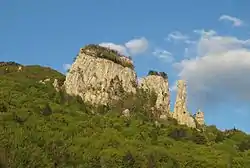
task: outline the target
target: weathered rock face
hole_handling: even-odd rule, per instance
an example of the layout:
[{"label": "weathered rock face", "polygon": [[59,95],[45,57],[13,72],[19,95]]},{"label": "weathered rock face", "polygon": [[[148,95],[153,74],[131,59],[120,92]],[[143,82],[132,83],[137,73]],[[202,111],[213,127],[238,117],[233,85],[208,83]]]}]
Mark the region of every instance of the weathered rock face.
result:
[{"label": "weathered rock face", "polygon": [[196,114],[195,113],[195,118],[198,124],[200,125],[204,125],[205,124],[204,119],[204,112],[203,112],[199,110],[198,110]]},{"label": "weathered rock face", "polygon": [[41,80],[40,79],[39,83],[45,84],[50,81],[50,78],[45,78],[47,79]]},{"label": "weathered rock face", "polygon": [[68,94],[72,95],[76,95],[81,96],[83,100],[91,103],[92,104],[98,104],[105,105],[111,101],[115,99],[119,99],[121,94],[124,94],[124,92],[132,93],[136,93],[137,84],[136,79],[136,74],[134,70],[128,67],[125,67],[113,61],[103,58],[97,57],[97,52],[93,49],[89,49],[84,51],[81,49],[79,54],[75,61],[72,65],[66,77],[64,85],[65,90]]},{"label": "weathered rock face", "polygon": [[196,127],[196,124],[194,119],[190,113],[189,113],[187,109],[187,105],[186,103],[187,99],[186,84],[184,80],[180,80],[178,81],[177,82],[177,93],[175,105],[174,109],[173,118],[175,118],[178,122],[179,124],[183,125],[187,125],[189,127]]},{"label": "weathered rock face", "polygon": [[59,92],[61,88],[60,87],[58,81],[58,79],[54,79],[53,86],[57,92]]},{"label": "weathered rock face", "polygon": [[[188,112],[186,101],[187,101],[186,84],[182,79],[177,82],[177,95],[174,109],[174,113],[170,112],[170,93],[167,75],[163,72],[149,71],[148,77],[140,78],[137,85],[136,72],[133,70],[134,66],[132,60],[129,58],[121,55],[116,52],[106,48],[102,48],[96,45],[90,45],[80,49],[79,53],[66,76],[66,79],[62,87],[56,79],[53,84],[53,85],[57,91],[64,89],[69,95],[80,96],[85,102],[89,102],[94,105],[106,105],[114,100],[118,100],[126,93],[136,93],[137,88],[140,88],[144,90],[152,91],[156,93],[156,105],[148,110],[155,112],[160,119],[168,119],[168,117],[175,118],[179,124],[195,128],[197,124],[204,125],[204,113],[200,111],[196,113],[195,118]],[[131,112],[127,109],[122,112],[123,116],[129,116]]]},{"label": "weathered rock face", "polygon": [[18,72],[20,72],[24,69],[23,68],[22,66],[18,66]]},{"label": "weathered rock face", "polygon": [[157,98],[155,108],[162,112],[161,116],[162,115],[163,115],[167,116],[170,112],[170,96],[168,80],[163,78],[162,76],[154,75],[150,75],[139,80],[139,87],[145,90],[152,91],[154,91],[156,94]]}]

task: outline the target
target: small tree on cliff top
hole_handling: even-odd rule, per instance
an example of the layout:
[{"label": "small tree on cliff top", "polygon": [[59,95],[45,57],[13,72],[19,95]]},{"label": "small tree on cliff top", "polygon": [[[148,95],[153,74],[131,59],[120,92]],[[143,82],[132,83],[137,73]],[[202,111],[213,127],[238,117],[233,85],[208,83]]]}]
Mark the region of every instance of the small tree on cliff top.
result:
[{"label": "small tree on cliff top", "polygon": [[168,75],[164,72],[159,72],[151,70],[148,72],[148,75],[155,75],[163,77],[164,79],[168,79]]}]

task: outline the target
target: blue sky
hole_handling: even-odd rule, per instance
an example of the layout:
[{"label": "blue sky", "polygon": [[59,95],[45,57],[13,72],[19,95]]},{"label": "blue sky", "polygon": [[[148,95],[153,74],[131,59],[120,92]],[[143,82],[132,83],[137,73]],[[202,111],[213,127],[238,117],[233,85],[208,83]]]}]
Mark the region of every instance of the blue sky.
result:
[{"label": "blue sky", "polygon": [[250,125],[249,121],[250,115],[250,87],[249,73],[250,69],[250,16],[249,12],[250,0],[234,0],[208,1],[195,0],[191,1],[175,0],[160,0],[156,1],[108,0],[104,1],[98,0],[76,0],[72,1],[60,0],[45,0],[41,1],[27,0],[22,1],[16,0],[1,0],[0,5],[0,61],[14,61],[24,64],[38,64],[51,67],[65,73],[63,65],[72,63],[73,58],[82,46],[91,43],[110,45],[132,55],[136,68],[137,73],[139,77],[146,75],[149,69],[164,71],[168,73],[172,91],[172,103],[175,98],[175,91],[174,84],[177,79],[185,79],[188,83],[189,108],[193,113],[198,107],[205,112],[207,124],[214,124],[223,129],[235,127],[250,132]]}]

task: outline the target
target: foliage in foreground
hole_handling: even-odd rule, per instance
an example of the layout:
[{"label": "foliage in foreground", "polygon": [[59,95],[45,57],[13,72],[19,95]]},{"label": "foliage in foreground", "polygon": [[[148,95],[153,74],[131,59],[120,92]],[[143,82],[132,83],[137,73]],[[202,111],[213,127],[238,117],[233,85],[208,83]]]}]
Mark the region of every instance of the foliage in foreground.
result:
[{"label": "foliage in foreground", "polygon": [[[200,132],[186,127],[177,125],[174,120],[160,121],[160,125],[155,124],[155,117],[148,109],[149,104],[155,102],[142,92],[134,96],[125,96],[122,102],[117,102],[116,106],[108,106],[93,107],[84,103],[78,97],[71,97],[62,92],[57,93],[50,83],[44,84],[38,83],[38,81],[46,78],[63,78],[62,75],[50,69],[37,66],[30,66],[24,68],[23,72],[16,72],[15,67],[10,67],[8,73],[4,72],[4,67],[0,67],[0,161],[0,167],[23,168],[32,168],[37,167],[46,168],[56,167],[63,168],[71,167],[96,168],[162,168],[223,168],[227,167],[238,168],[250,168],[250,137],[241,131],[234,129],[223,132],[219,131],[215,126],[206,127],[204,131]],[[121,113],[124,108],[129,108],[132,115],[128,118],[122,116]]]}]

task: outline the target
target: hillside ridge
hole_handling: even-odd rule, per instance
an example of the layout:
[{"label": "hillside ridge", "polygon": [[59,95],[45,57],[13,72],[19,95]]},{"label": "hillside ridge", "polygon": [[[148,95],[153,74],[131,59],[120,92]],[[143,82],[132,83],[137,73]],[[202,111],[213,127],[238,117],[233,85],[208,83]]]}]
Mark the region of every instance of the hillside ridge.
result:
[{"label": "hillside ridge", "polygon": [[[167,75],[151,74],[145,77],[133,88],[137,91],[133,93],[122,90],[124,86],[120,79],[124,80],[123,74],[113,76],[112,88],[119,88],[121,92],[110,92],[110,96],[117,94],[117,98],[105,105],[86,101],[79,95],[71,95],[66,93],[65,89],[66,79],[72,70],[82,64],[80,56],[77,60],[76,65],[65,75],[50,68],[37,65],[22,65],[13,63],[9,64],[3,63],[0,69],[0,167],[18,167],[22,168],[31,167],[80,167],[115,168],[119,167],[126,168],[152,167],[181,168],[207,168],[211,167],[222,168],[226,167],[245,168],[250,167],[250,135],[235,128],[224,131],[219,130],[213,125],[205,125],[204,120],[204,113],[199,110],[195,116],[190,116],[186,106],[186,96],[185,81],[179,81],[177,92],[175,112],[168,113],[169,101]],[[133,75],[133,79],[138,80],[136,75],[131,68],[117,65],[119,71],[125,69]],[[101,71],[99,78],[94,79],[92,84],[106,76]],[[83,79],[88,82],[87,70]],[[108,65],[117,66],[110,59]],[[189,125],[194,120],[196,128]],[[111,73],[120,73],[116,71],[107,71]],[[101,66],[104,61],[99,59]],[[89,60],[84,60],[83,65]],[[89,59],[98,60],[85,56]],[[107,70],[111,69],[104,66]]]},{"label": "hillside ridge", "polygon": [[153,70],[149,70],[148,75],[138,80],[132,59],[123,55],[116,51],[108,48],[97,45],[91,44],[79,49],[80,50],[71,67],[66,75],[64,86],[66,93],[76,96],[80,96],[83,100],[93,104],[109,105],[112,101],[122,99],[123,94],[135,94],[139,88],[140,89],[156,94],[156,102],[150,109],[158,118],[165,119],[170,117],[176,119],[179,124],[186,125],[190,127],[196,128],[205,124],[204,119],[204,115],[198,115],[200,121],[204,122],[197,122],[195,117],[187,110],[186,87],[185,81],[181,80],[177,81],[178,94],[176,98],[175,109],[172,113],[170,110],[170,94],[168,80],[168,75],[164,72],[158,72]]}]

